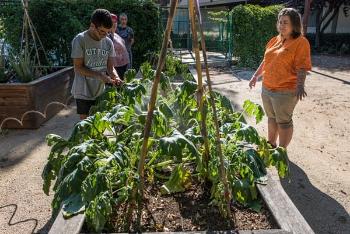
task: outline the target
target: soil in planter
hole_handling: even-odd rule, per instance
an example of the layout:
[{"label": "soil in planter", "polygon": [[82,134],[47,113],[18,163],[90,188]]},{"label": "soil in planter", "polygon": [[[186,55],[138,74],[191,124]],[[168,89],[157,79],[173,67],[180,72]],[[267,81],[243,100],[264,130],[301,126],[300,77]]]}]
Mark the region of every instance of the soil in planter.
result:
[{"label": "soil in planter", "polygon": [[[235,213],[237,221],[235,229],[226,219],[222,217],[217,207],[208,205],[210,202],[210,188],[199,184],[194,184],[185,192],[167,196],[162,196],[157,187],[147,187],[144,194],[145,198],[144,207],[142,214],[142,232],[177,231],[195,231],[214,230],[218,231],[229,230],[246,230],[269,229],[278,229],[278,226],[269,210],[263,202],[261,212],[258,213],[250,209],[241,207],[237,205],[231,207],[231,212]],[[115,212],[112,217],[108,226],[107,232],[128,232],[124,229],[125,225],[126,211],[125,206],[115,207]],[[133,225],[130,231],[135,231],[135,225]],[[88,231],[85,225],[83,230]],[[232,218],[231,223],[234,223]]]}]

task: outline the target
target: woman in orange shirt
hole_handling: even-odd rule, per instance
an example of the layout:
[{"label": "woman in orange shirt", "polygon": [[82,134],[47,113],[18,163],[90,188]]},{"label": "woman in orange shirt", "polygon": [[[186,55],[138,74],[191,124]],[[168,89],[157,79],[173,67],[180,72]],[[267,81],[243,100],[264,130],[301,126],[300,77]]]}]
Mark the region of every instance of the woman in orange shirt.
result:
[{"label": "woman in orange shirt", "polygon": [[263,76],[262,91],[261,96],[265,112],[268,118],[268,141],[275,148],[277,144],[277,138],[279,138],[279,146],[286,148],[292,139],[293,131],[293,123],[292,118],[293,112],[298,100],[301,100],[307,96],[304,87],[305,80],[307,72],[311,70],[311,65],[310,46],[308,41],[302,34],[302,26],[300,14],[294,8],[284,8],[279,13],[278,17],[277,28],[279,35],[273,38],[267,43],[265,52],[264,59],[255,73],[252,77],[249,83],[250,88],[254,87],[259,78]]}]

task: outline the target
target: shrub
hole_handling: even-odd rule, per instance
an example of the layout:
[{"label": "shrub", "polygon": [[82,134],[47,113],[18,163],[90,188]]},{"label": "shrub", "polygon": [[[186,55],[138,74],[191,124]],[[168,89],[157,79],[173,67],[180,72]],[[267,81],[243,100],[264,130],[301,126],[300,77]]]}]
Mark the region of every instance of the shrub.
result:
[{"label": "shrub", "polygon": [[350,53],[350,34],[348,33],[328,33],[321,35],[320,48],[316,49],[315,46],[315,34],[307,34],[307,37],[314,51],[317,52],[332,54],[343,55],[349,55]]},{"label": "shrub", "polygon": [[[145,59],[144,55],[149,51],[153,51],[158,49],[160,44],[161,34],[159,22],[159,10],[155,4],[149,0],[144,1],[138,0],[123,1],[121,0],[60,0],[53,1],[49,0],[31,0],[29,6],[29,13],[51,61],[56,65],[67,65],[71,64],[70,54],[71,48],[71,42],[76,34],[87,29],[89,25],[90,16],[94,9],[99,8],[104,8],[116,14],[124,12],[128,15],[129,25],[135,30],[135,43],[133,48],[134,56],[134,66],[138,67]],[[3,21],[5,38],[14,48],[19,48],[22,25],[23,10],[21,9],[21,5],[15,4],[11,4],[0,7],[0,17]]]},{"label": "shrub", "polygon": [[262,60],[266,44],[271,38],[277,34],[276,25],[278,13],[282,8],[281,4],[267,7],[263,7],[255,5],[251,5],[239,5],[232,10],[233,28],[233,54],[238,57],[240,66],[251,67],[257,67]]}]

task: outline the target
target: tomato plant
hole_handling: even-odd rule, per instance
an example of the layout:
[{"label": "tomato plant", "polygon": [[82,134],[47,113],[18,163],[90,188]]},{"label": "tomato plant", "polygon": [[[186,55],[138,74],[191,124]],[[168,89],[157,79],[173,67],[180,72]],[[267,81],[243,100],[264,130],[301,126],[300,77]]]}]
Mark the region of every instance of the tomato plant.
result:
[{"label": "tomato plant", "polygon": [[[123,204],[128,206],[132,196],[132,189],[139,179],[137,167],[143,138],[143,128],[145,123],[150,89],[155,72],[147,62],[141,66],[142,79],[136,79],[136,72],[130,69],[126,74],[126,83],[120,88],[108,88],[99,98],[96,106],[92,108],[91,116],[77,123],[68,139],[52,134],[47,136],[48,143],[52,148],[42,175],[44,181],[43,190],[48,195],[51,187],[54,193],[52,204],[53,212],[57,213],[62,206],[64,217],[70,217],[78,213],[85,212],[88,225],[97,232],[102,231],[108,221],[114,206]],[[180,85],[174,88],[170,83],[170,79],[164,72],[161,79],[159,95],[153,120],[151,134],[148,143],[148,155],[145,165],[146,181],[151,184],[161,184],[160,190],[162,194],[171,194],[185,191],[193,180],[202,181],[209,180],[211,184],[211,205],[218,206],[225,216],[225,203],[223,186],[219,174],[219,159],[217,155],[214,124],[207,94],[204,94],[204,107],[207,116],[206,120],[210,150],[210,158],[206,167],[201,156],[204,152],[203,141],[200,130],[200,114],[197,110],[196,94],[197,84],[188,78]],[[235,110],[228,99],[219,93],[214,93],[220,127],[220,136],[229,186],[232,195],[232,201],[254,209],[258,210],[256,183],[266,183],[266,166],[275,165],[282,177],[288,175],[288,158],[285,150],[281,148],[271,149],[265,139],[259,136],[255,128],[247,124],[244,116],[254,117],[257,123],[261,121],[264,113],[260,106],[248,100],[243,104],[243,112]]]}]

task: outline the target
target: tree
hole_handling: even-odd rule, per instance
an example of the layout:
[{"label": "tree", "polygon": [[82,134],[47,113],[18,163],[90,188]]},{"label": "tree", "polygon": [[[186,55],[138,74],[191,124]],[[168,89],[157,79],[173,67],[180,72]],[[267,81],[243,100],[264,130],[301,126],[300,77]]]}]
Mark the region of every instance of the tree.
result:
[{"label": "tree", "polygon": [[308,34],[307,33],[308,20],[311,12],[311,4],[313,0],[305,0],[304,6],[303,23],[304,35]]}]

